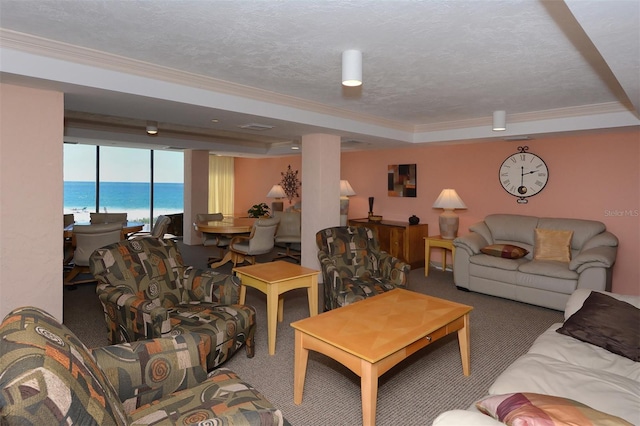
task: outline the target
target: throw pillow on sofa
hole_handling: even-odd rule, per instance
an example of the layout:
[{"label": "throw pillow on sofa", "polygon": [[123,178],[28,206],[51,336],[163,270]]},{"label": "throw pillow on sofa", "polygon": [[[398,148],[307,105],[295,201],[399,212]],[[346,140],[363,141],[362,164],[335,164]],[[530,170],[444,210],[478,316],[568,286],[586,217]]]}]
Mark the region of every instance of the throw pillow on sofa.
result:
[{"label": "throw pillow on sofa", "polygon": [[586,405],[570,399],[535,393],[513,393],[489,396],[476,403],[478,410],[508,425],[546,426],[551,425],[578,425],[585,426],[610,425],[632,425],[623,419],[594,409]]},{"label": "throw pillow on sofa", "polygon": [[628,303],[599,292],[593,291],[586,299],[580,309],[568,318],[557,332],[605,349],[611,352],[628,358],[636,362],[640,362],[640,320],[640,309]]},{"label": "throw pillow on sofa", "polygon": [[570,247],[573,231],[565,231],[537,228],[533,231],[535,232],[534,257],[535,260],[549,260],[569,263],[571,260],[571,254]]},{"label": "throw pillow on sofa", "polygon": [[529,251],[521,247],[513,245],[507,244],[493,244],[485,247],[480,250],[482,253],[493,256],[498,257],[510,259],[518,259],[523,257],[527,255]]}]

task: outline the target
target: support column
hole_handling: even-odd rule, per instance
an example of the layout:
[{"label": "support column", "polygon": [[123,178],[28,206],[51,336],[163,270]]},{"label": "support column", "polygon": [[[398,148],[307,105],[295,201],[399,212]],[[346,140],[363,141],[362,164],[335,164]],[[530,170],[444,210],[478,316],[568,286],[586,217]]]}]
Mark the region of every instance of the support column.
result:
[{"label": "support column", "polygon": [[183,242],[188,245],[197,245],[202,244],[202,237],[195,230],[193,226],[196,214],[201,213],[208,213],[209,157],[208,151],[204,150],[184,150],[184,203]]},{"label": "support column", "polygon": [[340,225],[340,136],[324,134],[311,134],[302,137],[302,170],[303,174],[302,185],[302,254],[301,265],[319,270],[320,266],[317,258],[317,249],[315,241],[315,236],[318,231],[328,227]]},{"label": "support column", "polygon": [[63,273],[63,149],[64,93],[4,84],[0,84],[0,319],[17,307],[31,305],[43,309],[63,322]]}]

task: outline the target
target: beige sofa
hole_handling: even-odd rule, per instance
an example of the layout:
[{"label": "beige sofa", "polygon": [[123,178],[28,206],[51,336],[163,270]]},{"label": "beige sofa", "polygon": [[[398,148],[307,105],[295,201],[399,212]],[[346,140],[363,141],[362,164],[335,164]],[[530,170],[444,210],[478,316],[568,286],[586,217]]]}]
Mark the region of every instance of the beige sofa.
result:
[{"label": "beige sofa", "polygon": [[[604,224],[598,221],[560,218],[545,218],[508,214],[494,214],[486,217],[484,221],[471,225],[469,234],[454,239],[456,254],[454,264],[454,282],[458,288],[506,298],[562,311],[569,297],[576,289],[611,290],[612,269],[616,259],[618,240],[613,234],[607,231]],[[556,251],[556,247],[550,247],[549,239],[543,239],[544,233],[566,234],[570,232],[566,247],[566,261],[536,258]],[[511,254],[519,251],[511,246],[526,250],[527,254],[522,258]]]}]

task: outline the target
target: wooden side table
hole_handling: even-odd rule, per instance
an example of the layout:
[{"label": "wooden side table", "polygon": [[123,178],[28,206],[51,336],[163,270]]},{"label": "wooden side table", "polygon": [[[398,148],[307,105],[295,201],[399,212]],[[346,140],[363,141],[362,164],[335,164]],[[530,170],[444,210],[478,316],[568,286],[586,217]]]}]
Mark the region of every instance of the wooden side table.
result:
[{"label": "wooden side table", "polygon": [[447,250],[451,251],[452,263],[452,268],[454,262],[456,249],[453,243],[453,240],[444,239],[439,235],[435,236],[425,237],[425,277],[428,276],[430,261],[431,247],[442,248],[442,270],[444,271],[446,268],[446,254]]},{"label": "wooden side table", "polygon": [[234,268],[233,271],[241,280],[239,303],[244,305],[246,296],[246,287],[252,287],[267,295],[267,322],[269,355],[275,355],[277,321],[282,323],[284,304],[282,294],[290,290],[300,288],[307,288],[310,317],[318,314],[318,277],[319,271],[284,261],[275,261]]}]

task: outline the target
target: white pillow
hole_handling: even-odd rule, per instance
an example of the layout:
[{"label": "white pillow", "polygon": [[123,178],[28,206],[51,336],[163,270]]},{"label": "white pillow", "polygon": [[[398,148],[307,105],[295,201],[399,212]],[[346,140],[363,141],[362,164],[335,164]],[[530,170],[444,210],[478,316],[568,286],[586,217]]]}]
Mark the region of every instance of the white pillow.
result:
[{"label": "white pillow", "polygon": [[640,296],[625,295],[603,291],[587,289],[577,289],[570,297],[566,304],[564,315],[564,319],[566,320],[583,306],[583,303],[592,291],[596,291],[610,296],[614,298],[628,303],[640,309]]}]

